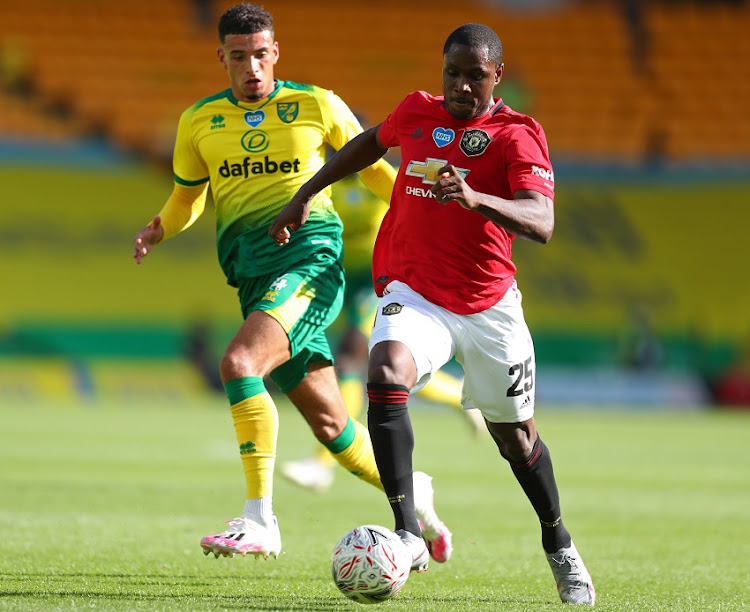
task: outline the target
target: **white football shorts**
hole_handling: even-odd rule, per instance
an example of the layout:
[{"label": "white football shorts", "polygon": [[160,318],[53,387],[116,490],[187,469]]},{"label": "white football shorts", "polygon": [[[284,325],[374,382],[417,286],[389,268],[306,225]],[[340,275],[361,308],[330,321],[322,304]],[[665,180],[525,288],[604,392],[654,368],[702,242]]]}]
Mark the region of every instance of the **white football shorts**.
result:
[{"label": "white football shorts", "polygon": [[411,391],[418,391],[429,381],[432,375],[454,357],[464,370],[462,401],[464,409],[477,408],[489,422],[512,423],[528,420],[534,415],[535,383],[535,355],[532,339],[523,315],[522,296],[515,283],[497,304],[479,313],[467,315],[456,314],[432,303],[400,281],[393,281],[387,285],[385,295],[381,298],[369,343],[370,351],[377,344],[384,341],[397,341],[406,345],[412,353],[417,369],[417,382]]}]

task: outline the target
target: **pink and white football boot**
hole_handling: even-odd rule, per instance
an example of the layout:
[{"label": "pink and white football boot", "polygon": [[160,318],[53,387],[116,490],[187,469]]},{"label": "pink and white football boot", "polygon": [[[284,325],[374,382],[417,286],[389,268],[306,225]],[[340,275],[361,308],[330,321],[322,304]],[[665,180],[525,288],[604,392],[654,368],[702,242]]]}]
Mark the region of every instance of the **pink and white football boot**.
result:
[{"label": "pink and white football boot", "polygon": [[453,551],[452,542],[452,534],[436,513],[434,506],[434,491],[431,483],[432,478],[424,472],[413,472],[415,508],[420,528],[431,557],[437,562],[443,563],[449,560]]},{"label": "pink and white football boot", "polygon": [[256,557],[262,556],[266,560],[270,555],[277,559],[281,549],[281,540],[277,520],[273,516],[273,524],[267,527],[256,522],[249,518],[242,516],[228,521],[229,527],[221,533],[204,537],[201,541],[201,546],[206,555],[213,553],[216,559],[220,556],[233,557],[237,554],[244,556],[250,554]]}]

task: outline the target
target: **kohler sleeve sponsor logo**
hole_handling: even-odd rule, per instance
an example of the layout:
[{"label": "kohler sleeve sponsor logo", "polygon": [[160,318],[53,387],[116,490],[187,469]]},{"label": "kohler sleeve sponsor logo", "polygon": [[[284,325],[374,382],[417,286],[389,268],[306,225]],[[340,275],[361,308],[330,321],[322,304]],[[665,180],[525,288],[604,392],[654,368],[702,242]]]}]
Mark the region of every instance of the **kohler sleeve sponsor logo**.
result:
[{"label": "kohler sleeve sponsor logo", "polygon": [[554,172],[551,170],[547,170],[532,164],[532,174],[540,177],[550,182],[554,183]]}]

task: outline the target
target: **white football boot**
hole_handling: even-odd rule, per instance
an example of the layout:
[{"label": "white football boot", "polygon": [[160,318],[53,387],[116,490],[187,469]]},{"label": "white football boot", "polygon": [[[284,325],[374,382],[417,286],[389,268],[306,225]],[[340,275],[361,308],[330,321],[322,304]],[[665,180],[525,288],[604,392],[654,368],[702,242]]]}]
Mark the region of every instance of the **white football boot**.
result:
[{"label": "white football boot", "polygon": [[233,557],[237,554],[244,556],[250,554],[256,557],[262,556],[266,560],[270,555],[277,559],[281,549],[281,539],[277,521],[274,515],[272,526],[265,526],[245,517],[239,517],[228,521],[229,527],[221,533],[204,537],[201,541],[201,545],[206,555],[213,553],[216,559],[220,556]]},{"label": "white football boot", "polygon": [[394,531],[406,546],[409,550],[412,556],[412,561],[411,570],[420,573],[428,570],[428,566],[430,557],[425,541],[421,538],[403,529]]},{"label": "white football boot", "polygon": [[558,593],[563,603],[594,605],[596,597],[592,579],[572,541],[570,546],[561,548],[553,554],[546,553],[547,559],[557,584]]}]

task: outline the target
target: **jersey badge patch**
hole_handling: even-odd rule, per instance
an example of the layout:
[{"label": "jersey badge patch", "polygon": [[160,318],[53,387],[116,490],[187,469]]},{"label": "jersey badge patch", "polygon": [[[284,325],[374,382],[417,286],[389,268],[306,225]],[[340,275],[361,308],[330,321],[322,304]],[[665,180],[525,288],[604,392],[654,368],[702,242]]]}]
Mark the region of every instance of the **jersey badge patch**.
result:
[{"label": "jersey badge patch", "polygon": [[438,127],[433,130],[432,136],[434,141],[436,145],[440,148],[444,147],[452,143],[455,138],[455,133],[453,129],[447,128]]},{"label": "jersey badge patch", "polygon": [[383,307],[382,314],[386,316],[398,314],[402,311],[403,306],[397,303],[392,303]]},{"label": "jersey badge patch", "polygon": [[250,130],[244,134],[241,140],[242,147],[247,151],[251,153],[258,153],[263,151],[268,148],[270,141],[268,135],[262,130]]},{"label": "jersey badge patch", "polygon": [[254,128],[261,124],[266,118],[265,112],[261,110],[255,111],[247,111],[244,116],[244,119],[246,123]]},{"label": "jersey badge patch", "polygon": [[[448,164],[447,160],[427,157],[426,161],[415,161],[413,160],[409,162],[405,171],[405,175],[421,178],[423,184],[433,184],[437,183],[439,179],[438,171]],[[456,170],[464,179],[468,174],[470,170],[456,167]]]},{"label": "jersey badge patch", "polygon": [[279,103],[276,105],[277,113],[280,119],[285,123],[291,123],[297,118],[299,110],[298,102],[293,102],[289,103]]},{"label": "jersey badge patch", "polygon": [[487,133],[479,129],[466,129],[461,139],[459,145],[461,150],[469,157],[477,156],[482,154],[490,143],[492,139]]},{"label": "jersey badge patch", "polygon": [[225,123],[225,119],[222,115],[218,114],[213,116],[210,120],[212,124],[210,128],[212,130],[220,128],[224,128],[226,127]]}]

